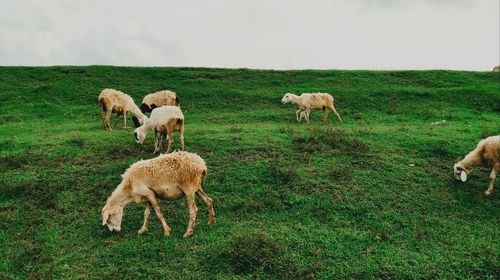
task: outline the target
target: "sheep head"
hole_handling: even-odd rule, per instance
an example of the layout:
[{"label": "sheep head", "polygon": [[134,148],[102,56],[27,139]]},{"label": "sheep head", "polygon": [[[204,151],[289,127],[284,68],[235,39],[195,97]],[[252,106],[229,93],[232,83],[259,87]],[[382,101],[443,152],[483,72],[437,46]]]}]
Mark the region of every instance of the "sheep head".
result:
[{"label": "sheep head", "polygon": [[134,132],[134,136],[137,144],[143,144],[146,137],[146,132],[141,129],[140,128],[136,128]]},{"label": "sheep head", "polygon": [[457,180],[464,182],[466,182],[468,173],[459,163],[458,163],[454,165],[454,175]]},{"label": "sheep head", "polygon": [[115,207],[113,208],[107,205],[102,208],[102,216],[103,226],[106,225],[110,231],[114,231],[119,232],[121,229],[121,224],[123,216],[123,208],[121,207]]},{"label": "sheep head", "polygon": [[283,97],[281,101],[284,104],[291,102],[292,96],[292,94],[290,93],[286,93]]},{"label": "sheep head", "polygon": [[140,109],[142,113],[148,113],[149,111],[149,114],[152,110],[152,109],[148,104],[144,103],[143,102],[140,106]]}]

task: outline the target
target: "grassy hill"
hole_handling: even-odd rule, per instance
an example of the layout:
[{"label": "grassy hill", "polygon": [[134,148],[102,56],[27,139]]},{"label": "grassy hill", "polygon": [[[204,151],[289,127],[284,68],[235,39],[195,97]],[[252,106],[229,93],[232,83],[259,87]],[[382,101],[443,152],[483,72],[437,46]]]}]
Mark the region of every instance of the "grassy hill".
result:
[{"label": "grassy hill", "polygon": [[[93,66],[89,67],[0,67],[0,278],[63,278],[130,278],[147,277],[175,279],[268,278],[296,279],[315,278],[500,278],[500,182],[496,184],[498,191],[488,198],[483,195],[488,183],[489,170],[482,168],[474,170],[466,183],[458,183],[452,176],[452,164],[474,148],[481,138],[500,133],[500,74],[490,73],[443,71],[272,71],[182,68],[130,68]],[[206,207],[198,200],[198,218],[194,238],[182,239],[188,216],[184,200],[160,203],[173,233],[172,237],[163,237],[160,222],[152,215],[147,235],[136,234],[142,223],[144,206],[131,204],[126,208],[121,233],[113,234],[101,225],[101,209],[127,167],[139,159],[153,158],[153,139],[150,133],[143,147],[135,144],[131,128],[123,130],[120,124],[111,132],[103,131],[97,97],[102,88],[115,88],[131,95],[138,104],[144,95],[162,89],[170,89],[178,93],[186,119],[186,149],[201,155],[207,162],[209,173],[204,189],[215,201],[217,224],[209,227]],[[280,104],[284,92],[318,92],[331,92],[337,109],[345,121],[342,126],[331,113],[328,124],[321,125],[321,112],[312,112],[312,125],[295,123],[295,106]],[[445,119],[446,124],[430,125]]]}]

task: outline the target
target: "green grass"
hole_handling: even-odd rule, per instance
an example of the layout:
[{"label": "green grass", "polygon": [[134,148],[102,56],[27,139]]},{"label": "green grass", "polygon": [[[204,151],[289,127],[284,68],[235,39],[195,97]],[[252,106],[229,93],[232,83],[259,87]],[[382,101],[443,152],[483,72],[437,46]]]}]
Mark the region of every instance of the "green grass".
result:
[{"label": "green grass", "polygon": [[[382,278],[386,279],[429,278],[500,279],[500,189],[489,198],[482,195],[488,184],[489,169],[477,168],[466,183],[456,182],[452,175],[452,164],[475,147],[478,141],[486,136],[500,133],[500,74],[491,73],[442,71],[271,71],[181,68],[129,68],[92,66],[88,67],[1,67],[0,75],[0,278],[45,278],[97,279],[108,278],[231,279]],[[204,189],[215,201],[217,224],[209,227],[206,207],[198,200],[198,221],[193,238],[183,239],[188,213],[184,200],[160,203],[174,233],[164,238],[159,221],[152,215],[149,233],[139,236],[144,206],[131,204],[126,208],[121,233],[113,234],[101,225],[100,212],[106,199],[121,180],[120,175],[136,160],[154,157],[151,133],[142,147],[135,144],[131,129],[116,128],[111,132],[103,131],[96,97],[103,88],[114,88],[132,95],[138,104],[144,95],[162,89],[171,89],[178,93],[186,119],[186,149],[201,155],[207,162],[209,173]],[[330,92],[335,98],[335,105],[345,122],[342,126],[330,115],[328,124],[321,125],[321,112],[312,112],[312,125],[295,123],[295,106],[280,104],[284,92]],[[430,124],[445,119],[445,125]]]}]

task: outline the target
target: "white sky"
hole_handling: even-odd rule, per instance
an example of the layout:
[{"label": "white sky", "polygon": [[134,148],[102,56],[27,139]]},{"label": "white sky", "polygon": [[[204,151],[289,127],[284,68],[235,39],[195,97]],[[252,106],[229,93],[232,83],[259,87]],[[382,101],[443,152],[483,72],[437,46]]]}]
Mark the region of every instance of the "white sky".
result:
[{"label": "white sky", "polygon": [[278,69],[435,69],[490,70],[500,63],[500,0],[237,0],[121,1],[97,0],[65,1],[61,0],[0,0],[0,65],[88,65],[95,64],[118,65],[230,67]]}]

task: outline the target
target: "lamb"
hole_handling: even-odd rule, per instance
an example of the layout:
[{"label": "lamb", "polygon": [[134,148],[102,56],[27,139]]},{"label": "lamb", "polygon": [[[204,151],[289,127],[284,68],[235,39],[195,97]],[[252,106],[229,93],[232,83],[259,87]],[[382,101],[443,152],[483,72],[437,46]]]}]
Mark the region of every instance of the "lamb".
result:
[{"label": "lamb", "polygon": [[302,119],[305,119],[306,122],[309,123],[309,118],[310,112],[309,110],[305,110],[300,112],[300,116],[298,121],[301,122]]},{"label": "lamb", "polygon": [[456,179],[465,182],[467,179],[467,175],[471,172],[474,167],[479,166],[489,167],[492,168],[490,176],[490,182],[488,188],[485,192],[485,195],[488,196],[492,194],[494,189],[494,182],[496,177],[496,173],[500,170],[500,135],[489,137],[480,141],[475,149],[468,154],[465,158],[454,165],[454,174]]},{"label": "lamb", "polygon": [[123,213],[123,209],[128,203],[133,202],[137,204],[146,204],[144,215],[144,223],[137,233],[142,234],[148,231],[148,220],[152,205],[162,225],[164,235],[168,236],[172,233],[160,209],[157,198],[168,200],[175,200],[185,196],[189,212],[189,220],[187,229],[183,237],[193,236],[196,216],[198,210],[195,201],[195,194],[200,197],[208,209],[209,224],[216,223],[213,201],[201,188],[207,174],[207,168],[203,159],[196,154],[185,152],[175,152],[170,154],[164,154],[152,159],[139,161],[131,165],[122,176],[122,180],[107,200],[105,205],[102,209],[102,224],[107,226],[110,231],[120,232]]},{"label": "lamb", "polygon": [[175,92],[168,90],[159,91],[151,94],[146,95],[143,99],[142,103],[140,106],[141,111],[144,113],[150,112],[155,108],[167,105],[175,106],[179,106],[179,99]]},{"label": "lamb", "polygon": [[126,115],[129,111],[133,116],[133,121],[136,128],[141,125],[148,119],[140,110],[135,104],[133,99],[128,95],[122,92],[112,89],[103,89],[99,95],[98,100],[103,112],[103,126],[105,130],[111,131],[110,120],[111,113],[116,113],[118,118],[121,114],[123,117],[123,127],[126,128]]},{"label": "lamb", "polygon": [[[312,109],[323,109],[323,122],[326,122],[328,115],[328,109],[332,110],[333,112],[341,123],[343,122],[340,116],[337,112],[335,108],[333,103],[334,99],[330,94],[326,93],[304,93],[299,96],[291,93],[286,93],[283,97],[281,101],[285,104],[290,102],[298,105],[299,109],[296,113],[297,122],[299,119],[299,114],[303,111],[309,111]],[[307,122],[309,118],[308,116]]]},{"label": "lamb", "polygon": [[167,153],[171,152],[173,141],[173,132],[178,131],[180,135],[181,150],[184,150],[184,116],[180,108],[175,106],[163,106],[153,110],[149,119],[141,126],[134,131],[134,135],[137,143],[143,145],[148,130],[153,128],[155,135],[155,146],[154,153],[161,152],[162,147],[163,137],[166,136],[168,143]]}]

